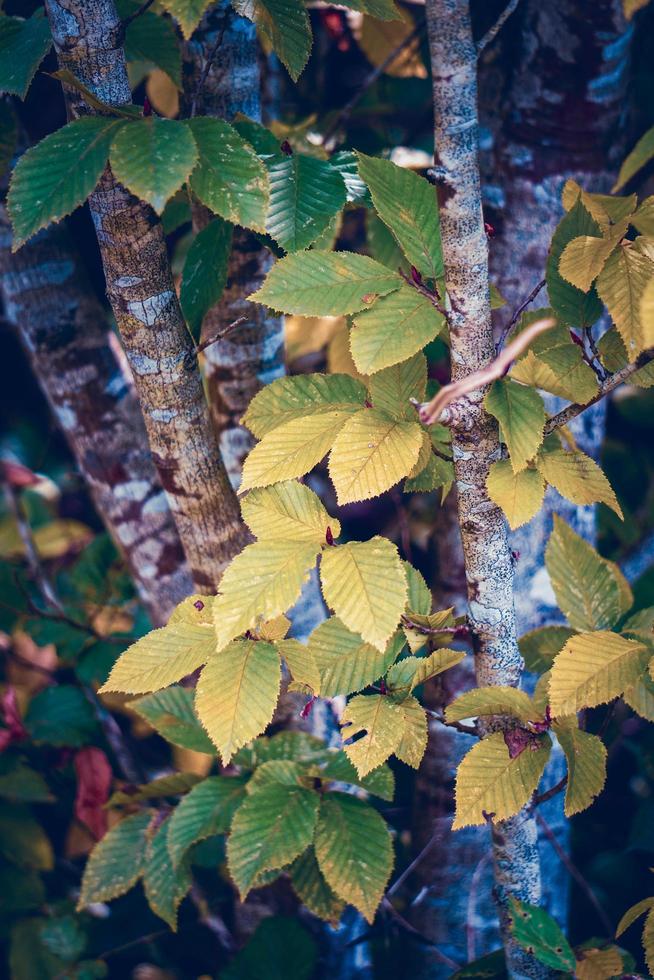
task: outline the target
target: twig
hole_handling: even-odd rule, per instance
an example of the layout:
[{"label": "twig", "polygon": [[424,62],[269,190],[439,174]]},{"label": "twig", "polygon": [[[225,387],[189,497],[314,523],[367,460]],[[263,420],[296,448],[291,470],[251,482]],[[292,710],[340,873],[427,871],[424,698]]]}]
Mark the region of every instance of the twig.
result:
[{"label": "twig", "polygon": [[535,286],[527,297],[514,312],[510,320],[502,331],[496,346],[497,354],[502,349],[506,341],[514,326],[516,325],[522,314],[533,301],[546,284],[546,280],[543,279]]},{"label": "twig", "polygon": [[196,346],[196,354],[200,353],[216,342],[224,338],[225,336],[242,323],[247,322],[248,317],[244,315],[227,325],[223,327],[216,333]]},{"label": "twig", "polygon": [[136,11],[124,19],[121,23],[121,29],[123,40],[125,35],[126,31],[130,24],[148,10],[156,0],[146,0]]},{"label": "twig", "polygon": [[480,54],[488,44],[492,42],[503,26],[504,24],[516,9],[521,0],[510,0],[495,23],[477,43],[477,53]]},{"label": "twig", "polygon": [[411,33],[385,58],[383,62],[371,71],[365,78],[360,87],[341,111],[334,121],[327,129],[322,138],[322,145],[326,144],[334,135],[349,119],[352,112],[367,91],[381,76],[386,70],[398,57],[406,49],[423,33],[426,26],[422,23],[417,25]]},{"label": "twig", "polygon": [[531,803],[531,807],[534,808],[550,800],[564,790],[567,785],[568,778],[567,774],[548,790],[540,794],[536,794],[532,799]]},{"label": "twig", "polygon": [[[437,826],[427,842],[416,856],[398,877],[394,883],[389,888],[386,893],[386,899],[389,900],[394,895],[420,864],[431,850],[442,838],[446,832],[449,832],[450,827]],[[450,823],[452,818],[446,818],[444,822]]]},{"label": "twig", "polygon": [[472,876],[467,904],[466,927],[467,961],[471,964],[476,958],[475,933],[474,919],[476,914],[477,894],[481,877],[491,858],[491,853],[486,853],[479,861]]},{"label": "twig", "polygon": [[223,26],[218,33],[215,43],[207,56],[199,79],[193,95],[190,110],[190,118],[194,117],[197,110],[197,106],[213,62],[217,54],[223,39],[226,28]]},{"label": "twig", "polygon": [[462,379],[444,386],[431,401],[420,406],[419,414],[422,422],[426,425],[439,421],[443,424],[455,426],[458,413],[445,411],[449,405],[469,393],[480,389],[506,374],[511,365],[539,334],[553,327],[556,322],[554,318],[548,317],[536,321],[523,331],[501,351],[495,359],[484,368],[474,372]]},{"label": "twig", "polygon": [[608,938],[613,935],[613,927],[606,913],[597,899],[590,885],[583,875],[557,840],[551,828],[541,815],[537,813],[534,817],[569,874],[584,893],[596,911]]},{"label": "twig", "polygon": [[61,616],[66,617],[65,612],[40,562],[35,542],[29,525],[22,511],[18,494],[16,489],[8,480],[5,484],[5,495],[8,507],[16,523],[19,534],[25,550],[25,555],[30,573],[47,604],[56,610]]},{"label": "twig", "polygon": [[592,361],[591,366],[598,377],[599,381],[602,382],[605,378],[608,372],[604,368],[601,361],[600,354],[593,335],[592,327],[584,327],[584,335],[590,349],[592,356]]},{"label": "twig", "polygon": [[548,435],[558,428],[567,424],[611,392],[635,373],[654,360],[654,348],[649,348],[641,353],[634,362],[607,376],[599,386],[598,394],[588,402],[584,404],[573,403],[549,419],[545,425],[544,434]]},{"label": "twig", "polygon": [[444,726],[452,728],[466,735],[476,736],[479,734],[477,728],[472,726],[467,726],[461,722],[455,721],[450,722],[446,721],[443,715],[431,709],[425,708],[422,709],[425,710],[426,714],[433,718]]},{"label": "twig", "polygon": [[448,315],[447,311],[440,302],[438,295],[421,281],[417,281],[416,279],[409,275],[399,268],[398,272],[401,278],[411,287],[427,298],[437,311],[448,320]]},{"label": "twig", "polygon": [[405,919],[392,904],[386,896],[382,900],[382,905],[392,916],[406,932],[418,939],[430,948],[433,952],[436,958],[453,970],[457,971],[461,969],[462,964],[453,960],[441,951],[437,945]]}]

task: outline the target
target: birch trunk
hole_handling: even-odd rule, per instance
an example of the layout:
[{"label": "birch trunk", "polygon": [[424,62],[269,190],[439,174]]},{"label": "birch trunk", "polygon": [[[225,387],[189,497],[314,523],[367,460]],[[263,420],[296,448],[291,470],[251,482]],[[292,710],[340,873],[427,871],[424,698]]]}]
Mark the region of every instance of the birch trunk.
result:
[{"label": "birch trunk", "polygon": [[[108,294],[134,378],[145,419],[153,458],[169,501],[197,590],[204,592],[214,591],[227,564],[249,539],[241,519],[237,499],[229,483],[206,402],[193,345],[176,296],[161,224],[149,207],[126,192],[107,168],[89,202],[102,256]],[[132,100],[121,42],[121,25],[112,0],[48,0],[46,5],[59,62],[105,102],[124,105]],[[88,112],[80,95],[70,91],[66,94],[73,114]]]},{"label": "birch trunk", "polygon": [[[435,161],[441,175],[441,225],[446,285],[452,308],[450,323],[452,379],[456,380],[489,364],[495,353],[489,301],[488,248],[482,213],[478,153],[477,84],[477,53],[472,34],[468,0],[427,0],[427,16],[433,83],[435,127]],[[488,498],[485,485],[489,466],[500,454],[497,424],[483,411],[483,389],[469,395],[466,429],[453,431],[453,451],[467,588],[469,621],[473,637],[476,676],[478,685],[519,685],[523,663],[518,649],[513,595],[514,565],[506,522],[500,510]],[[536,824],[525,811],[516,817],[492,827],[493,860],[501,930],[511,976],[543,976],[543,968],[514,944],[507,929],[507,900],[510,895],[535,905],[541,901],[541,883]]]},{"label": "birch trunk", "polygon": [[47,229],[13,255],[11,226],[4,207],[0,209],[0,289],[5,315],[16,328],[43,393],[68,442],[78,468],[89,489],[99,515],[126,562],[139,593],[155,625],[163,625],[175,605],[193,589],[176,528],[151,457],[143,419],[123,353],[107,325],[104,311],[93,293],[64,226]]}]

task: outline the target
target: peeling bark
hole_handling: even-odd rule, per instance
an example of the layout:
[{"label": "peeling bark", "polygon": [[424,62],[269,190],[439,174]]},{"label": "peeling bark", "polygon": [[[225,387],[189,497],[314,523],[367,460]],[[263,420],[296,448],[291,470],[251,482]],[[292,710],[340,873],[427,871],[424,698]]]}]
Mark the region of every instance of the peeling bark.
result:
[{"label": "peeling bark", "polygon": [[[488,247],[483,221],[478,156],[477,83],[477,55],[472,35],[468,0],[427,0],[427,16],[433,83],[435,126],[435,158],[442,186],[441,225],[446,284],[452,307],[450,322],[452,380],[457,380],[487,365],[495,357],[489,298]],[[513,597],[514,565],[506,522],[501,511],[488,498],[485,484],[489,466],[500,454],[497,424],[483,411],[483,390],[470,395],[470,424],[466,432],[453,432],[453,451],[467,587],[469,619],[474,641],[476,678],[479,685],[518,685],[521,679],[522,661],[518,648]],[[493,828],[493,860],[502,931],[509,972],[512,976],[543,976],[544,969],[515,945],[506,926],[506,898],[511,895],[536,905],[540,902],[541,886],[536,826],[532,818],[523,813]]]},{"label": "peeling bark", "polygon": [[[143,411],[154,462],[160,475],[198,591],[215,592],[224,568],[249,539],[241,519],[237,500],[230,485],[213,428],[191,339],[176,296],[161,224],[150,207],[126,192],[107,169],[89,201],[103,261],[107,289]],[[123,104],[132,101],[121,43],[121,25],[112,0],[47,0],[46,5],[59,62],[105,102]],[[89,111],[78,92],[66,91],[73,115]]]},{"label": "peeling bark", "polygon": [[[203,339],[211,339],[239,318],[246,317],[245,322],[205,350],[204,367],[209,401],[223,456],[232,484],[238,486],[244,459],[254,444],[253,436],[239,423],[250,401],[263,386],[285,373],[283,318],[270,314],[264,306],[248,302],[247,298],[261,286],[272,264],[271,253],[248,230],[235,228],[227,284],[220,301],[206,315],[203,325]],[[261,81],[257,53],[256,29],[252,23],[236,14],[230,4],[224,1],[211,10],[186,46],[185,80],[186,100],[191,109],[231,121],[238,112],[258,121],[261,117],[260,93]],[[201,230],[212,217],[205,207],[195,205],[194,222],[196,230]]]},{"label": "peeling bark", "polygon": [[79,470],[89,488],[98,513],[125,560],[154,625],[164,624],[175,605],[191,592],[192,584],[172,515],[151,458],[143,419],[122,351],[107,324],[104,312],[92,291],[64,226],[44,230],[16,253],[11,252],[12,231],[6,210],[0,207],[0,291],[6,316],[17,330],[42,391],[67,440]]}]

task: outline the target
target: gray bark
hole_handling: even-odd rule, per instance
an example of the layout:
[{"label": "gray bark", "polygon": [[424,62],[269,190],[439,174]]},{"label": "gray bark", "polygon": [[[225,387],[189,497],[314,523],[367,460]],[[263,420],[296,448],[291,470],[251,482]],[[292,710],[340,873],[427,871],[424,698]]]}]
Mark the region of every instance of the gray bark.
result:
[{"label": "gray bark", "polygon": [[[169,501],[198,591],[215,592],[224,568],[249,538],[240,517],[238,502],[228,480],[204,395],[199,369],[174,288],[162,227],[153,210],[125,191],[107,168],[89,202],[102,256],[108,294],[139,395],[154,460]],[[121,105],[132,101],[121,43],[121,26],[112,0],[48,0],[46,5],[59,62],[105,102]],[[72,114],[89,112],[80,95],[73,91],[66,92]]]}]

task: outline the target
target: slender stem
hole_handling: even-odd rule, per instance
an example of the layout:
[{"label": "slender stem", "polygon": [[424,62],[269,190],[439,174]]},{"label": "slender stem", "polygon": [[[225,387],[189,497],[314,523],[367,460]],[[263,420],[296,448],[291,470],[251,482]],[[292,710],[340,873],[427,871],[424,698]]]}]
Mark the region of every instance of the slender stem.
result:
[{"label": "slender stem", "polygon": [[144,13],[154,4],[155,0],[145,0],[136,11],[124,19],[121,24],[122,32],[124,37],[126,31],[130,24]]},{"label": "slender stem", "polygon": [[386,892],[387,899],[390,899],[399,889],[426,857],[431,850],[450,829],[451,819],[446,820],[447,826],[437,826],[429,839],[422,849],[398,877]]},{"label": "slender stem", "polygon": [[212,65],[217,55],[223,40],[226,28],[224,26],[218,33],[214,44],[208,54],[205,61],[193,95],[190,110],[190,117],[193,118],[196,114],[198,104]]},{"label": "slender stem", "polygon": [[515,311],[510,320],[504,328],[497,343],[496,348],[497,352],[500,352],[512,330],[520,318],[522,314],[533,301],[546,284],[546,280],[543,279],[535,286],[527,297]]},{"label": "slender stem", "polygon": [[535,795],[532,799],[531,805],[532,809],[544,803],[553,798],[563,791],[567,785],[568,779],[567,774],[548,790],[540,794]]},{"label": "slender stem", "polygon": [[480,54],[487,45],[491,43],[509,18],[517,8],[520,0],[510,0],[494,24],[477,43],[477,53]]},{"label": "slender stem", "polygon": [[422,295],[426,297],[436,310],[444,316],[447,321],[449,312],[442,306],[436,293],[422,282],[418,282],[412,277],[407,274],[400,268],[398,272],[401,277],[409,286],[417,291]]},{"label": "slender stem", "polygon": [[474,920],[476,913],[478,891],[482,875],[491,859],[490,852],[482,856],[472,876],[467,905],[466,928],[467,959],[469,964],[476,959],[475,929]]}]

